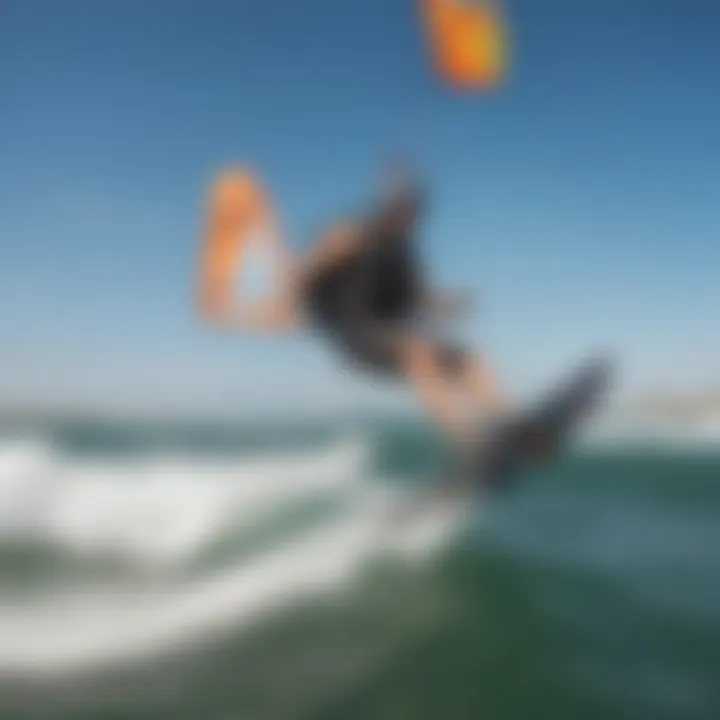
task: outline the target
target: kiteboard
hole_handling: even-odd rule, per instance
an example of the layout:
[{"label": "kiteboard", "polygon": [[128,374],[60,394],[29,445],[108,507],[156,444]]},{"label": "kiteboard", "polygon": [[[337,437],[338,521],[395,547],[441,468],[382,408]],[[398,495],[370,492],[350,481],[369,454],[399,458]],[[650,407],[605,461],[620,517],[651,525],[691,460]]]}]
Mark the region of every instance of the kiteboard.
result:
[{"label": "kiteboard", "polygon": [[425,538],[427,534],[441,532],[450,539],[458,526],[459,519],[472,510],[476,501],[510,490],[530,477],[532,470],[558,461],[568,450],[584,422],[597,408],[609,388],[613,373],[612,364],[605,360],[593,360],[584,364],[527,410],[512,420],[495,427],[493,431],[479,432],[477,443],[469,452],[457,457],[443,473],[422,490],[392,506],[388,521],[397,542],[404,543]]},{"label": "kiteboard", "polygon": [[472,488],[492,492],[507,490],[517,485],[528,470],[553,463],[563,456],[583,424],[598,406],[609,388],[612,377],[612,363],[603,359],[586,362],[568,378],[545,395],[530,409],[515,419],[501,425],[483,438],[465,461],[464,480],[469,481]]}]

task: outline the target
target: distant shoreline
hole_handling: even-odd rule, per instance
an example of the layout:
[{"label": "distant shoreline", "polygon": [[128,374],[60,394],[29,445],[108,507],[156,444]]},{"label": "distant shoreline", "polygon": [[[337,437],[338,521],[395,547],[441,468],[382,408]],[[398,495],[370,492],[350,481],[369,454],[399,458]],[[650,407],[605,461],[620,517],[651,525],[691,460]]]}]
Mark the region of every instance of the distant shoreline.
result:
[{"label": "distant shoreline", "polygon": [[[0,409],[0,430],[27,427],[37,428],[65,424],[158,424],[184,426],[191,425],[243,425],[247,424],[295,426],[307,422],[329,422],[361,424],[396,422],[424,424],[428,421],[419,410],[411,405],[407,408],[348,408],[338,409],[320,408],[314,409],[291,407],[286,414],[279,413],[275,407],[264,410],[234,412],[229,410],[199,409],[195,411],[141,410],[126,408],[52,407],[16,406]],[[686,394],[665,392],[649,394],[627,401],[613,402],[601,415],[608,420],[637,423],[703,423],[708,421],[720,423],[720,390],[714,388],[705,392]]]}]

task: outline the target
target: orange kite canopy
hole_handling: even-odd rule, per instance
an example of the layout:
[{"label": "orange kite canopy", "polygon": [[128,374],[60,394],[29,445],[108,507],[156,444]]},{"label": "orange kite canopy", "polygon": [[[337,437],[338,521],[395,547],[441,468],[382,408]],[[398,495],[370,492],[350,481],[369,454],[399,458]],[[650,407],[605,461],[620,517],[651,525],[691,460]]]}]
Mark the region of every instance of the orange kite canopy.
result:
[{"label": "orange kite canopy", "polygon": [[234,282],[243,254],[250,242],[257,242],[273,225],[273,212],[268,198],[262,186],[251,171],[240,169],[234,169],[223,172],[212,186],[208,195],[207,216],[202,259],[201,280],[202,307],[207,312],[214,312],[231,297]]},{"label": "orange kite canopy", "polygon": [[440,74],[446,82],[459,89],[486,89],[499,83],[506,71],[506,42],[503,23],[493,0],[421,0],[424,19],[435,64]]}]

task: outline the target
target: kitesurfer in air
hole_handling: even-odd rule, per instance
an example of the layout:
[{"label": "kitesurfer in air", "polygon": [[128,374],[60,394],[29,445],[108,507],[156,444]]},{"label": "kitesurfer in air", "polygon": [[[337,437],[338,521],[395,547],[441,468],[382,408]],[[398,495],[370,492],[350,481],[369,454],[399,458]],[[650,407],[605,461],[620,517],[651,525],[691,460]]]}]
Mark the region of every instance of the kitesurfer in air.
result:
[{"label": "kitesurfer in air", "polygon": [[462,297],[437,294],[427,284],[416,248],[416,231],[425,211],[425,198],[418,184],[405,173],[394,176],[374,208],[366,216],[338,223],[324,232],[308,253],[295,259],[285,255],[284,270],[271,298],[260,305],[211,301],[221,295],[210,290],[205,293],[204,314],[215,323],[270,332],[290,332],[304,327],[319,330],[350,365],[406,381],[416,393],[426,411],[441,426],[451,441],[462,448],[475,439],[478,413],[500,411],[503,403],[487,363],[460,347],[436,339],[426,325],[428,320],[446,317],[462,309]]}]

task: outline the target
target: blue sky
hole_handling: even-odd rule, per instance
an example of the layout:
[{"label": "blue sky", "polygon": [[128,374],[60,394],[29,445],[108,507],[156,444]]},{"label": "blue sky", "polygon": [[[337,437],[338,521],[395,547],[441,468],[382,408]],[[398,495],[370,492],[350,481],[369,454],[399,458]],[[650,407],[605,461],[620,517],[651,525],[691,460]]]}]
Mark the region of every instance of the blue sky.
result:
[{"label": "blue sky", "polygon": [[623,363],[623,388],[632,393],[655,387],[695,387],[720,382],[718,192],[720,184],[720,5],[704,0],[550,0],[506,3],[514,39],[513,68],[506,84],[495,94],[456,95],[439,85],[431,71],[413,0],[317,0],[274,2],[231,0],[8,0],[0,11],[0,327],[3,339],[0,396],[12,403],[251,411],[406,401],[405,394],[341,372],[328,349],[311,338],[286,340],[224,335],[199,325],[190,311],[205,188],[217,169],[234,161],[252,164],[271,187],[295,247],[308,245],[317,229],[342,214],[361,208],[372,195],[381,161],[398,151],[409,154],[426,174],[434,191],[432,214],[422,232],[423,252],[441,284],[474,287],[482,305],[461,331],[470,344],[489,355],[510,391],[533,391],[594,348],[611,348]]}]

